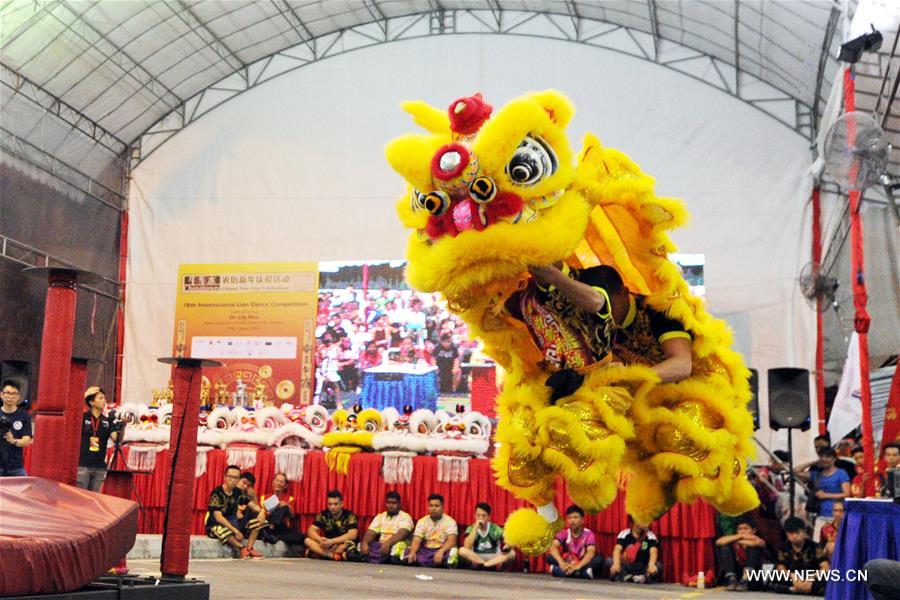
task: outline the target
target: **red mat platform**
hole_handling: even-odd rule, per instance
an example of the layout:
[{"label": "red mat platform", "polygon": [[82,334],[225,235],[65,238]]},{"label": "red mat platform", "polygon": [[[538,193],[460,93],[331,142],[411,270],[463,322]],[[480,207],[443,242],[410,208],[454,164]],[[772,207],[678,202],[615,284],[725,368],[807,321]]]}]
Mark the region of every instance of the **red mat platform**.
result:
[{"label": "red mat platform", "polygon": [[133,546],[138,526],[138,508],[135,503],[121,498],[98,494],[45,479],[30,477],[0,477],[0,596],[47,593],[59,593],[77,590],[101,576],[122,559]]},{"label": "red mat platform", "polygon": [[[368,453],[353,455],[347,477],[330,471],[325,464],[323,453],[317,451],[306,454],[303,481],[290,483],[290,490],[295,499],[294,509],[299,514],[301,530],[305,530],[318,512],[325,508],[326,491],[337,488],[344,494],[344,505],[358,514],[364,528],[382,509],[385,491],[396,490],[402,495],[404,509],[417,518],[427,513],[427,496],[433,492],[441,493],[446,498],[446,511],[461,524],[471,523],[475,503],[485,501],[492,505],[494,520],[502,524],[510,513],[524,504],[496,485],[487,459],[472,459],[469,464],[469,482],[437,482],[437,458],[424,456],[415,457],[413,479],[409,484],[386,484],[382,476],[382,455]],[[709,504],[699,502],[691,506],[677,505],[651,527],[661,539],[665,581],[681,581],[684,573],[696,574],[699,570],[712,571],[714,567],[715,511]],[[170,461],[166,451],[157,454],[156,468],[152,474],[135,474],[135,486],[147,512],[139,518],[139,533],[162,533]],[[192,534],[204,535],[204,518],[209,494],[213,488],[221,484],[227,459],[225,450],[208,451],[206,473],[195,480],[192,522]],[[611,555],[617,533],[627,527],[623,492],[608,509],[587,519],[588,526],[598,535],[599,551],[605,556]],[[276,458],[271,450],[259,450],[256,455],[256,465],[249,470],[256,476],[258,493],[270,493]],[[557,505],[561,513],[569,502],[563,484],[559,484]],[[543,560],[537,559],[530,566],[533,573],[543,568]]]}]

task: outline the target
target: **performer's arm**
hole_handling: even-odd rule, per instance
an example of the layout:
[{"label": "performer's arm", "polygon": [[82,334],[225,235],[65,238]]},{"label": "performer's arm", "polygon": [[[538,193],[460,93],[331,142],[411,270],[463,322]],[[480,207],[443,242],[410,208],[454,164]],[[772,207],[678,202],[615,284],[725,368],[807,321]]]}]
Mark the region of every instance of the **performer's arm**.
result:
[{"label": "performer's arm", "polygon": [[578,307],[590,313],[600,313],[606,305],[606,297],[595,288],[571,278],[554,266],[530,267],[529,271],[541,285],[553,285],[564,295]]},{"label": "performer's arm", "polygon": [[410,529],[400,529],[389,538],[384,544],[385,547],[390,548],[394,546],[398,542],[408,539],[410,533]]},{"label": "performer's arm", "polygon": [[689,377],[692,371],[692,343],[690,339],[685,337],[676,337],[662,341],[662,346],[666,359],[652,367],[659,376],[663,383],[668,383],[680,381]]}]

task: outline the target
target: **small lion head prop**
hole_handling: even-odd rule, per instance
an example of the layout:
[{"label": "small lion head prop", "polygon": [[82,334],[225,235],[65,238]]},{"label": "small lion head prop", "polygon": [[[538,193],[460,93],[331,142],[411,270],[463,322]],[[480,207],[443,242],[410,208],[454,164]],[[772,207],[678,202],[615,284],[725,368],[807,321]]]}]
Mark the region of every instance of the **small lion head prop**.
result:
[{"label": "small lion head prop", "polygon": [[445,112],[418,101],[404,103],[403,107],[428,133],[402,136],[388,144],[385,153],[390,164],[408,182],[408,193],[396,205],[403,224],[413,230],[408,246],[408,279],[414,288],[424,291],[441,291],[452,301],[465,298],[468,289],[517,278],[531,265],[551,264],[570,255],[583,237],[590,206],[581,195],[571,189],[576,173],[566,128],[575,111],[569,100],[557,92],[544,90],[512,101],[495,113],[479,94],[455,100]]}]

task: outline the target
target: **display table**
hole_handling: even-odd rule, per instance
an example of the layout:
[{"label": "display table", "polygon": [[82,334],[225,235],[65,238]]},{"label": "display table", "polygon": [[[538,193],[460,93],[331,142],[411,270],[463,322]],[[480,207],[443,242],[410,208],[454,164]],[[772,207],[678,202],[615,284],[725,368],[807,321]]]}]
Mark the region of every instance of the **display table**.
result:
[{"label": "display table", "polygon": [[830,600],[872,598],[863,581],[858,581],[857,571],[861,571],[868,561],[878,558],[900,560],[900,506],[888,499],[846,499],[845,504],[845,513],[836,543],[831,569],[840,575],[842,581],[830,581],[826,589],[826,598]]},{"label": "display table", "polygon": [[363,407],[381,409],[391,406],[402,412],[403,405],[411,405],[414,409],[423,408],[435,410],[439,393],[437,367],[423,363],[419,365],[399,364],[386,364],[364,370],[361,386],[360,402]]},{"label": "display table", "polygon": [[[328,489],[340,489],[344,495],[344,506],[358,514],[362,527],[367,527],[377,513],[383,511],[384,495],[389,489],[401,493],[403,508],[416,518],[427,514],[427,496],[435,491],[446,498],[446,511],[462,525],[472,522],[476,502],[488,502],[493,507],[493,520],[502,524],[511,512],[525,504],[495,485],[488,459],[472,459],[469,464],[469,482],[438,482],[437,477],[437,458],[428,456],[415,456],[412,480],[407,484],[386,484],[382,476],[382,455],[371,453],[353,455],[347,476],[328,470],[321,451],[306,454],[302,481],[290,481],[290,492],[294,499],[294,510],[298,513],[300,529],[305,532],[317,513],[324,509]],[[677,505],[650,527],[661,539],[665,581],[681,581],[685,574],[695,574],[703,568],[711,578],[714,568],[715,510],[705,502],[698,502],[693,505]],[[136,491],[144,507],[139,519],[139,533],[162,533],[170,463],[167,451],[160,451],[153,474],[136,474],[134,478]],[[227,450],[208,451],[206,473],[195,479],[192,518],[192,534],[202,535],[208,497],[212,489],[222,483],[224,470],[227,465]],[[611,556],[617,533],[628,526],[623,491],[614,503],[603,512],[587,517],[586,525],[597,534],[600,554]],[[254,467],[247,469],[256,475],[256,490],[261,494],[270,494],[275,470],[275,456],[272,450],[258,450]],[[557,507],[561,514],[571,502],[565,493],[565,486],[561,482],[557,486]],[[531,573],[547,573],[543,558],[531,559]]]}]

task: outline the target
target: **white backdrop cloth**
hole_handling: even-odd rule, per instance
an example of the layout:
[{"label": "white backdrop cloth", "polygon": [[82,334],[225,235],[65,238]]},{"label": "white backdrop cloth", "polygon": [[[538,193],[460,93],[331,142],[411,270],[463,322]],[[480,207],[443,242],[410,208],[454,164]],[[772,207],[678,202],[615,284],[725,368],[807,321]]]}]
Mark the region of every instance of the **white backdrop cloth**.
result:
[{"label": "white backdrop cloth", "polygon": [[[809,142],[770,117],[720,91],[663,67],[607,50],[540,39],[509,36],[444,36],[389,44],[341,55],[287,74],[231,100],[182,131],[134,170],[131,186],[124,385],[124,402],[145,401],[150,390],[165,385],[169,371],[155,360],[171,352],[177,272],[179,263],[341,260],[403,258],[406,236],[392,209],[404,186],[382,157],[386,141],[417,128],[397,106],[403,99],[420,98],[442,107],[454,99],[480,90],[496,108],[527,91],[553,87],[568,94],[579,109],[569,131],[576,148],[586,130],[594,131],[606,145],[623,150],[657,180],[658,194],[683,198],[693,216],[692,224],[674,235],[682,251],[706,254],[705,280],[710,311],[732,323],[738,348],[761,373],[761,414],[767,422],[764,369],[782,366],[812,367],[814,340],[813,314],[798,293],[795,278],[809,256],[808,197]],[[767,447],[786,447],[765,428],[757,436]],[[798,439],[795,447],[812,446]]]}]

